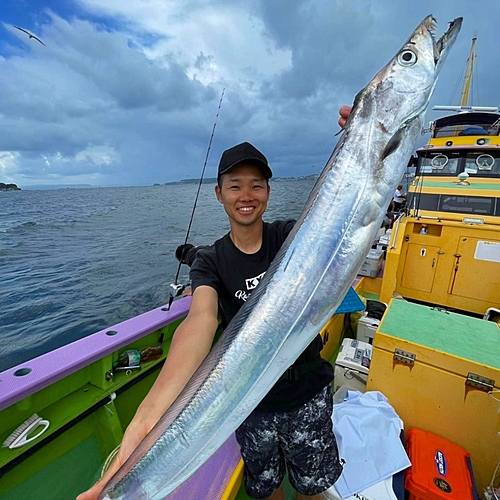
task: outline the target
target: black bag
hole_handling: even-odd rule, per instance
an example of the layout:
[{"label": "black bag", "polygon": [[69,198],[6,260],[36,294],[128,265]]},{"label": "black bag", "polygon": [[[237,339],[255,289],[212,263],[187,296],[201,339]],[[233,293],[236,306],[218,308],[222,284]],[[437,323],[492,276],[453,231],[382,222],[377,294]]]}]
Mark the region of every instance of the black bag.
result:
[{"label": "black bag", "polygon": [[372,300],[367,300],[366,310],[367,312],[367,316],[373,318],[380,320],[381,320],[384,313],[387,307],[384,303],[378,301]]}]

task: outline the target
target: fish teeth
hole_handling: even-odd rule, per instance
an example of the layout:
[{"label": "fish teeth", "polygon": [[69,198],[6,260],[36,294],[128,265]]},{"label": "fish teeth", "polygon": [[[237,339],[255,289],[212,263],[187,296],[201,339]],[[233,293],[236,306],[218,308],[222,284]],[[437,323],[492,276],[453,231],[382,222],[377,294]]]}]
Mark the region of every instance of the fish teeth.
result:
[{"label": "fish teeth", "polygon": [[432,16],[431,22],[431,26],[430,31],[433,32],[437,29],[438,23],[438,21],[433,17]]}]

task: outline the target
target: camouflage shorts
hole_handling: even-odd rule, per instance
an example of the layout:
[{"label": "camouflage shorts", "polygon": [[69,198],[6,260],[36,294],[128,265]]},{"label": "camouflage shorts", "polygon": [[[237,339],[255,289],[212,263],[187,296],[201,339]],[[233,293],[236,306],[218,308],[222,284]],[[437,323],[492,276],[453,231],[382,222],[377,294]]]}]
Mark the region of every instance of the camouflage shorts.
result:
[{"label": "camouflage shorts", "polygon": [[271,413],[254,411],[236,431],[236,437],[241,449],[241,453],[245,463],[245,486],[247,494],[254,499],[266,499],[281,485],[287,469],[290,482],[294,489],[304,495],[316,495],[328,489],[340,476],[342,469],[339,459],[337,446],[332,427],[332,391],[329,385],[308,402],[295,410]]}]

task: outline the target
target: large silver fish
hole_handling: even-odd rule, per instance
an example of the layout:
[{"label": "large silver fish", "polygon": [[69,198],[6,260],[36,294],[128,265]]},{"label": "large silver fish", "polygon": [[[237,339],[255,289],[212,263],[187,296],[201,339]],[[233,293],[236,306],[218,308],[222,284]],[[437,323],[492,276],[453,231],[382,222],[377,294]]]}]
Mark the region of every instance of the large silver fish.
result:
[{"label": "large silver fish", "polygon": [[401,179],[423,125],[423,118],[441,66],[461,27],[462,19],[456,19],[439,41],[434,39],[435,20],[429,15],[416,29],[400,51],[357,96],[345,130],[313,190],[301,216],[258,287],[231,322],[223,335],[175,402],[128,460],[109,482],[100,498],[127,500],[160,500],[193,474],[231,435],[285,371],[298,357],[323,327],[340,304],[368,252],[397,185]]}]

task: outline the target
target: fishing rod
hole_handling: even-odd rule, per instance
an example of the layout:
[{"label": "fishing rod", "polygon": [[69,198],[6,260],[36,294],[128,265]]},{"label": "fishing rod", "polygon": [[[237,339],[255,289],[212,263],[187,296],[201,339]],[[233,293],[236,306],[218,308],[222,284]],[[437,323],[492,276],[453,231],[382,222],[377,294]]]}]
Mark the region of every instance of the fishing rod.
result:
[{"label": "fishing rod", "polygon": [[[192,211],[185,238],[184,245],[186,245],[188,240],[199,196],[210,151],[217,123],[225,90],[225,88],[223,88],[220,99],[208,146],[203,167],[196,194]],[[170,284],[170,296],[167,310],[169,310],[175,297],[184,289],[184,285],[179,284],[178,281],[182,262],[179,260],[177,271],[175,276],[174,283]]]}]

